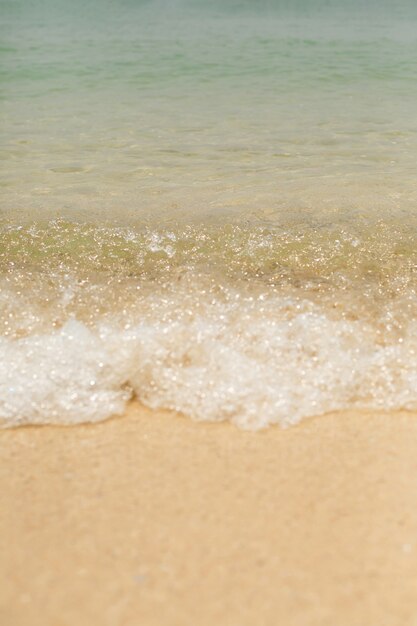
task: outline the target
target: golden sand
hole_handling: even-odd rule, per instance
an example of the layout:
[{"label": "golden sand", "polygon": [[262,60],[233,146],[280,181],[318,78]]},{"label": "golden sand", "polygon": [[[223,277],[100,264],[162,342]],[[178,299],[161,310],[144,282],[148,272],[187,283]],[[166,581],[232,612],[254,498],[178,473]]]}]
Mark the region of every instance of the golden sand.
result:
[{"label": "golden sand", "polygon": [[284,431],[276,427],[260,433],[245,433],[228,424],[199,424],[173,414],[151,412],[132,402],[126,416],[93,426],[24,428],[0,432],[0,625],[5,626],[161,626],[211,625],[234,626],[405,626],[417,624],[417,415],[409,413],[385,414],[346,413],[321,416]]}]

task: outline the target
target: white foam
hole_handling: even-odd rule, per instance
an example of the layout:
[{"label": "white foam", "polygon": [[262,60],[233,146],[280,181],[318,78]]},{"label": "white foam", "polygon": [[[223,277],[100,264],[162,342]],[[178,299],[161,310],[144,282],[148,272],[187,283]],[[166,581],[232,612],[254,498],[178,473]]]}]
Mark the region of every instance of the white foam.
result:
[{"label": "white foam", "polygon": [[411,320],[396,339],[385,344],[374,326],[362,320],[335,319],[318,306],[301,304],[282,298],[266,302],[251,298],[242,303],[238,297],[233,303],[219,300],[200,310],[193,310],[183,315],[144,316],[133,324],[123,326],[115,319],[90,328],[75,319],[67,321],[61,329],[20,338],[0,338],[0,418],[5,425],[94,422],[122,412],[129,398],[135,396],[149,407],[174,409],[199,420],[231,420],[240,427],[256,429],[275,423],[283,425],[294,424],[304,417],[346,408],[417,409],[417,322]]}]

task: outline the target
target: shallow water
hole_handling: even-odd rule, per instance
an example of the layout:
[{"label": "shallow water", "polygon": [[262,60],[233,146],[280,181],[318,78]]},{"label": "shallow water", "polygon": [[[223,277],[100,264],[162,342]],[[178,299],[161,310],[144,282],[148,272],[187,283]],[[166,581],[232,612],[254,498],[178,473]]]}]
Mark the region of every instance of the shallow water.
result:
[{"label": "shallow water", "polygon": [[199,2],[55,3],[0,0],[2,18],[1,87],[2,144],[0,246],[0,418],[6,424],[95,421],[121,411],[133,393],[149,406],[174,408],[199,419],[230,419],[244,427],[258,428],[272,423],[291,424],[306,416],[343,408],[417,408],[416,177],[417,136],[416,99],[417,8],[411,3],[352,3],[348,9],[338,2]]}]

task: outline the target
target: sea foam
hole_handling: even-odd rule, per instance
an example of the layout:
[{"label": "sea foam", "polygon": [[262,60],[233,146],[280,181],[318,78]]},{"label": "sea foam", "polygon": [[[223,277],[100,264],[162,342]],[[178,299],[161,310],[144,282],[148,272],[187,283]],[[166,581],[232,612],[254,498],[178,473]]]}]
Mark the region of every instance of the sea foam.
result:
[{"label": "sea foam", "polygon": [[144,321],[125,329],[107,324],[93,330],[77,320],[67,321],[62,328],[48,334],[38,334],[18,339],[1,338],[0,343],[0,417],[5,425],[94,422],[124,411],[127,400],[135,396],[148,407],[174,409],[199,420],[229,420],[244,428],[258,429],[274,423],[285,425],[294,424],[304,417],[346,408],[417,409],[417,322],[410,323],[406,333],[397,342],[381,345],[373,329],[359,321],[332,320],[311,306],[288,318],[288,308],[292,303],[281,303],[283,315],[265,316],[259,313],[260,302],[241,303],[238,313],[235,307],[215,305],[208,316],[195,315],[182,320],[151,323]]},{"label": "sea foam", "polygon": [[0,422],[6,426],[46,423],[72,424],[98,421],[123,412],[129,399],[135,397],[149,407],[176,410],[198,420],[229,420],[243,428],[258,429],[271,424],[291,425],[306,417],[340,409],[417,409],[417,300],[415,279],[416,255],[414,231],[380,224],[350,231],[312,227],[286,228],[222,225],[211,227],[202,225],[138,230],[57,222],[42,226],[5,226],[0,233],[0,324]]}]

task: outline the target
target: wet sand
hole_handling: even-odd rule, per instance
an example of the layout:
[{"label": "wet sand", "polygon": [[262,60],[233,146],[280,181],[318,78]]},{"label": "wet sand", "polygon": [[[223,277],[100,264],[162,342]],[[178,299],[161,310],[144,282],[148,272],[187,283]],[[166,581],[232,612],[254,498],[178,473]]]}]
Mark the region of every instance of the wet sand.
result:
[{"label": "wet sand", "polygon": [[401,626],[417,624],[417,414],[342,413],[317,417],[285,431],[275,427],[260,433],[241,432],[231,425],[199,423],[168,413],[151,412],[132,402],[126,415],[97,425],[70,427],[32,427],[0,431],[0,623],[5,626],[183,626],[187,624],[234,626],[272,625],[295,626]]}]

